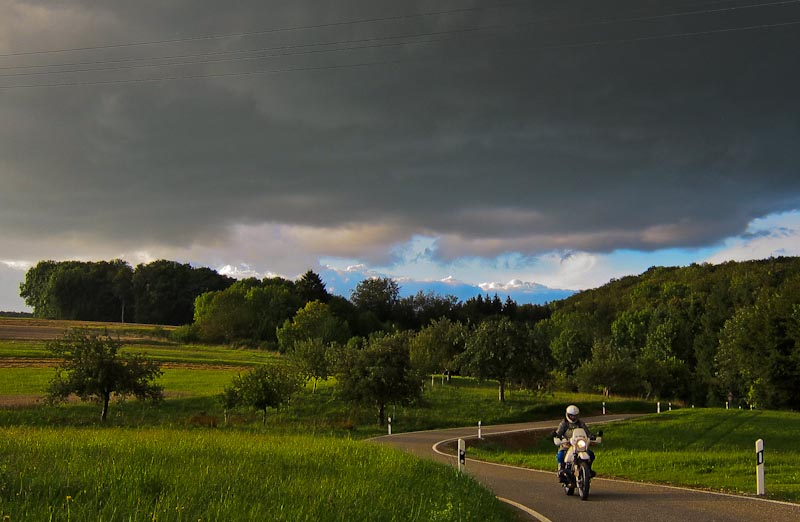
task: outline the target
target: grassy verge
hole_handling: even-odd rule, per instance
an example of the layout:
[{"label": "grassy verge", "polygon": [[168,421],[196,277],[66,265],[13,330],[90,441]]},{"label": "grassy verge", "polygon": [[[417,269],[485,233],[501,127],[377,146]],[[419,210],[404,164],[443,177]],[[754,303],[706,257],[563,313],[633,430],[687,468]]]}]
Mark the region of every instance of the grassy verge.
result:
[{"label": "grassy verge", "polygon": [[[638,481],[662,483],[753,495],[755,491],[755,440],[764,438],[766,450],[766,483],[768,497],[800,502],[800,450],[795,441],[800,425],[800,414],[785,412],[696,409],[685,409],[604,426],[603,444],[596,448],[595,470],[602,476],[623,478]],[[470,449],[471,457],[539,469],[553,470],[555,466],[555,446],[545,432],[530,435],[529,447],[513,449],[491,439]]]},{"label": "grassy verge", "polygon": [[137,430],[92,428],[4,428],[0,430],[0,516],[9,521],[23,520],[120,521],[292,520],[343,521],[357,520],[396,521],[457,521],[462,520],[509,521],[515,519],[492,495],[466,476],[460,476],[447,468],[381,447],[349,441],[301,436],[265,436],[252,433],[162,429]]}]

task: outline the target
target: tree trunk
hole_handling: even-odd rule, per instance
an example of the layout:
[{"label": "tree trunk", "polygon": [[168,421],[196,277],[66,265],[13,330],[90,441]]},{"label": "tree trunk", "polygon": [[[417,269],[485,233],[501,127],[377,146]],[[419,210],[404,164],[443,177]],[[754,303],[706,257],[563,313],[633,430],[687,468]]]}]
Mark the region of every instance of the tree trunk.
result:
[{"label": "tree trunk", "polygon": [[263,413],[263,426],[266,426],[267,414],[267,408],[264,408]]},{"label": "tree trunk", "polygon": [[378,403],[378,408],[379,426],[383,427],[385,424],[385,404],[383,403]]},{"label": "tree trunk", "polygon": [[504,380],[500,380],[499,383],[499,401],[504,403],[505,399],[505,384]]},{"label": "tree trunk", "polygon": [[104,393],[103,396],[103,407],[101,415],[101,421],[104,422],[106,421],[109,407],[110,395],[110,393]]}]

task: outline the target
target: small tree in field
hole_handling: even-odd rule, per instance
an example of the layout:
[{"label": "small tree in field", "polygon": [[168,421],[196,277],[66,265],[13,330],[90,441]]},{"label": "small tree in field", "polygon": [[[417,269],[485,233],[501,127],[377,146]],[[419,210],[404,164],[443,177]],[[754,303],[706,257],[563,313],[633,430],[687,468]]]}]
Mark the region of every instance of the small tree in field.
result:
[{"label": "small tree in field", "polygon": [[48,400],[52,402],[62,402],[74,393],[83,400],[96,400],[102,403],[101,421],[106,422],[110,399],[112,394],[123,397],[132,395],[141,400],[160,401],[163,397],[163,388],[153,382],[162,372],[158,363],[149,360],[140,355],[119,354],[122,343],[108,336],[102,337],[97,334],[82,330],[71,330],[61,338],[48,344],[48,349],[63,361],[56,369],[56,375],[50,383],[47,392]]},{"label": "small tree in field", "polygon": [[224,389],[222,401],[226,409],[234,409],[240,407],[248,407],[263,412],[263,424],[266,425],[267,411],[269,407],[277,409],[288,403],[292,396],[302,387],[304,380],[300,373],[292,368],[285,366],[278,365],[274,366],[260,366],[243,375],[239,375],[233,379],[232,385]]},{"label": "small tree in field", "polygon": [[410,403],[421,395],[421,377],[413,368],[410,361],[408,345],[408,335],[404,333],[396,333],[372,336],[362,350],[350,345],[344,350],[338,361],[337,384],[339,393],[344,399],[363,404],[372,404],[376,407],[379,425],[384,426],[386,406],[393,404],[403,404]]},{"label": "small tree in field", "polygon": [[493,379],[498,381],[498,397],[500,402],[504,402],[506,385],[512,382],[519,382],[534,390],[545,386],[549,379],[549,354],[545,346],[535,342],[529,330],[525,325],[513,322],[507,318],[493,319],[489,318],[480,323],[467,339],[465,351],[459,355],[457,361],[463,371],[482,380]]},{"label": "small tree in field", "polygon": [[328,353],[329,346],[324,344],[320,339],[308,339],[295,342],[289,354],[301,373],[308,379],[313,381],[312,393],[316,393],[317,385],[319,380],[327,380],[331,373],[331,364]]}]

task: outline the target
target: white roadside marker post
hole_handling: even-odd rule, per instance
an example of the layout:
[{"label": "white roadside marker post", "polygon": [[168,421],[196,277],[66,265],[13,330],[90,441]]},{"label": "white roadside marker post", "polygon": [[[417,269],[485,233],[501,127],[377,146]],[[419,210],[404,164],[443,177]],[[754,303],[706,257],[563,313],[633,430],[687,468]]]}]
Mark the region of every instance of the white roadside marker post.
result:
[{"label": "white roadside marker post", "polygon": [[481,421],[478,421],[478,439],[481,440],[482,438],[482,432]]},{"label": "white roadside marker post", "polygon": [[763,439],[758,439],[756,443],[757,471],[757,496],[765,496],[765,481],[764,458],[764,444]]},{"label": "white roadside marker post", "polygon": [[460,474],[463,470],[464,465],[465,467],[466,455],[466,448],[464,439],[458,439],[458,470]]},{"label": "white roadside marker post", "polygon": [[388,435],[392,435],[392,418],[390,417],[388,417]]},{"label": "white roadside marker post", "polygon": [[606,405],[605,401],[603,401],[602,406],[602,414],[605,415],[606,415]]},{"label": "white roadside marker post", "polygon": [[661,412],[661,404],[660,400],[657,404],[657,413],[660,414]]}]

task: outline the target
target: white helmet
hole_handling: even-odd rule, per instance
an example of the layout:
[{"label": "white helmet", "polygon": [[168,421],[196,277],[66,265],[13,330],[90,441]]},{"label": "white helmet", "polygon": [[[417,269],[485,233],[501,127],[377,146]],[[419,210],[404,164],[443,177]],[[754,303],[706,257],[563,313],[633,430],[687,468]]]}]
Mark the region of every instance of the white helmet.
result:
[{"label": "white helmet", "polygon": [[579,408],[575,405],[569,405],[566,410],[566,415],[565,417],[568,422],[572,423],[576,423],[578,420],[580,412]]}]

